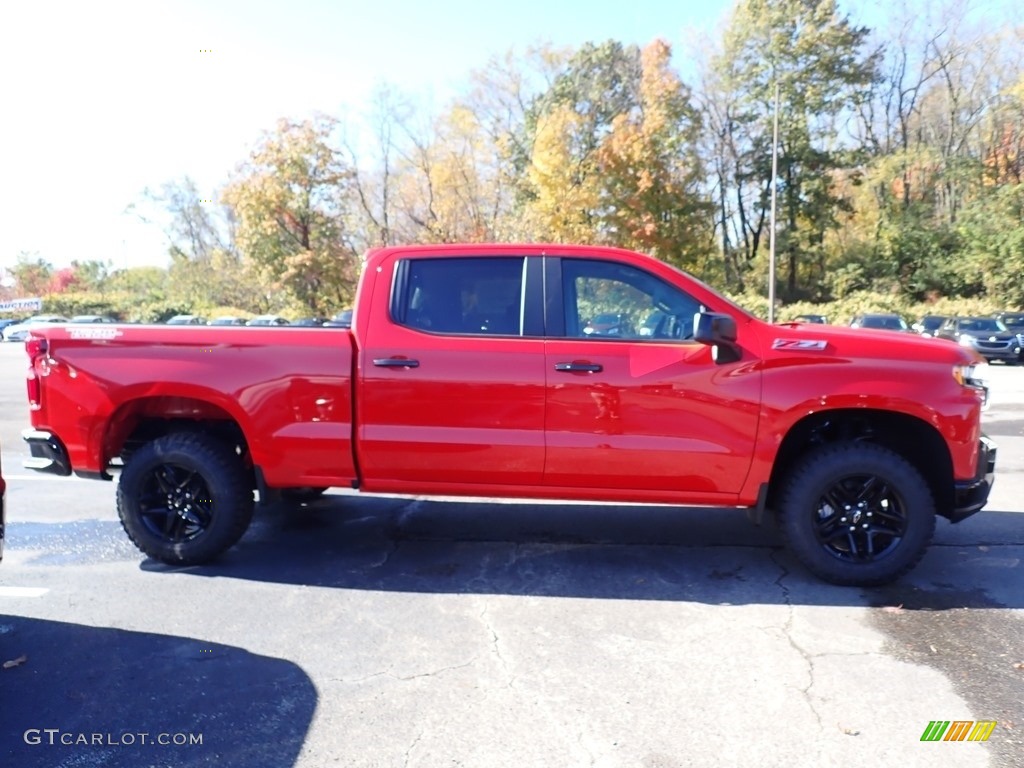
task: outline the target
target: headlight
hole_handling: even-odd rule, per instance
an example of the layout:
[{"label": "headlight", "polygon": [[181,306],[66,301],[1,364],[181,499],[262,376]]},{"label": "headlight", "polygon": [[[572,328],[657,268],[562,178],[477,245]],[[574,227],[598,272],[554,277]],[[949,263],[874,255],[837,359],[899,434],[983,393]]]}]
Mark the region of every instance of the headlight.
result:
[{"label": "headlight", "polygon": [[989,378],[990,367],[987,363],[982,362],[966,365],[957,365],[953,367],[953,375],[956,381],[963,386],[985,386]]},{"label": "headlight", "polygon": [[965,336],[961,336],[958,343],[963,346],[974,346],[975,340],[971,337]]},{"label": "headlight", "polygon": [[988,401],[988,393],[989,365],[986,363],[976,363],[968,365],[958,365],[953,367],[953,377],[961,386],[968,387],[979,390],[983,393],[983,405],[987,407]]}]

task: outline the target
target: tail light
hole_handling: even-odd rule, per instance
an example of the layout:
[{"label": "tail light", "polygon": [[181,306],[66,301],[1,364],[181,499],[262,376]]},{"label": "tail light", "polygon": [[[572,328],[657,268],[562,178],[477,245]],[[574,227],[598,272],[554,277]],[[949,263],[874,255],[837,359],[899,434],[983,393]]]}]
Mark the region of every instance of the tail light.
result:
[{"label": "tail light", "polygon": [[27,391],[30,410],[39,410],[41,406],[41,384],[35,370],[35,362],[39,358],[48,354],[48,341],[44,338],[34,336],[30,334],[25,343],[25,349],[30,361],[27,373]]},{"label": "tail light", "polygon": [[30,335],[25,342],[25,350],[32,362],[37,358],[46,354],[48,350],[48,344],[47,339]]}]

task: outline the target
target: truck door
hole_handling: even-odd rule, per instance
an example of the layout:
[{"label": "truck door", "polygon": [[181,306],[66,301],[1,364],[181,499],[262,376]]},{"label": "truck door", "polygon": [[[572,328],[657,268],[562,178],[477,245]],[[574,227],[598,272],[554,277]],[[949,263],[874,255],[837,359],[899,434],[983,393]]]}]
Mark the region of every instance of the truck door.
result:
[{"label": "truck door", "polygon": [[357,453],[366,490],[442,493],[488,492],[488,486],[540,486],[543,477],[545,376],[542,325],[540,259],[514,255],[482,256],[468,255],[404,258],[400,254],[383,264],[374,284],[372,312],[360,354],[356,406],[358,430]]},{"label": "truck door", "polygon": [[546,269],[548,297],[546,369],[547,373],[545,485],[554,487],[634,490],[637,500],[655,500],[658,491],[683,492],[710,503],[719,494],[738,493],[752,461],[760,397],[760,371],[750,363],[750,354],[736,363],[718,364],[712,358],[711,347],[693,341],[693,318],[702,305],[678,286],[634,266],[606,259],[548,259]]}]

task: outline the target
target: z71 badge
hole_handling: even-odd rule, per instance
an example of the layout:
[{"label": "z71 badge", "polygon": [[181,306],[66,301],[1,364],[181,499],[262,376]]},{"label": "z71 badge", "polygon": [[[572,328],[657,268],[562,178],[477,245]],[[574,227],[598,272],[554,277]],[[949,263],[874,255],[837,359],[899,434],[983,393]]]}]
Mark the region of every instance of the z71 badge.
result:
[{"label": "z71 badge", "polygon": [[824,340],[781,339],[775,339],[772,344],[772,349],[777,349],[811,351],[823,351],[828,347],[828,342]]}]

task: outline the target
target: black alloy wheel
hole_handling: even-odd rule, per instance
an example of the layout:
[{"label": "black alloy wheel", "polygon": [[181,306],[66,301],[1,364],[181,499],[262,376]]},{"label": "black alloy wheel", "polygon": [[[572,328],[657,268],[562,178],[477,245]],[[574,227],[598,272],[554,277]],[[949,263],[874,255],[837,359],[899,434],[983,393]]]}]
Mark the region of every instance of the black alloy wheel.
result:
[{"label": "black alloy wheel", "polygon": [[784,480],[778,499],[777,512],[783,536],[794,554],[808,570],[828,582],[849,586],[877,586],[891,582],[911,570],[923,556],[934,533],[936,514],[931,489],[919,471],[901,455],[882,445],[864,442],[841,442],[807,453]]},{"label": "black alloy wheel", "polygon": [[234,545],[249,527],[253,513],[253,478],[234,448],[208,435],[191,432],[177,432],[158,438],[133,451],[122,471],[117,490],[117,508],[122,525],[131,540],[142,552],[159,561],[174,565],[190,565],[208,562]]}]

